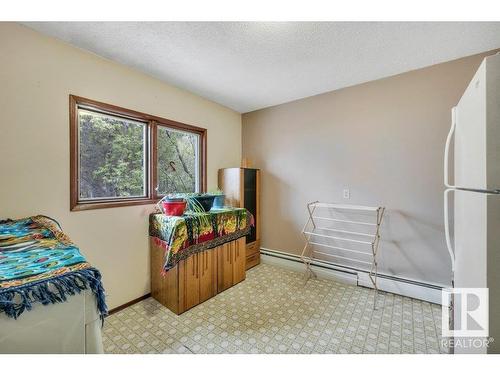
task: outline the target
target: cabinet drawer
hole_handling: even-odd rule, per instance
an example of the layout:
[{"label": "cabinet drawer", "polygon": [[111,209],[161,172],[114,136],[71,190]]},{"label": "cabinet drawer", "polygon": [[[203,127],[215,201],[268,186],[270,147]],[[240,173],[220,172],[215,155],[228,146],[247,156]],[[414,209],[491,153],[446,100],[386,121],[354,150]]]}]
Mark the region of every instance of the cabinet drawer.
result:
[{"label": "cabinet drawer", "polygon": [[246,255],[247,257],[254,254],[259,253],[260,250],[259,241],[254,241],[254,242],[247,244],[246,245]]},{"label": "cabinet drawer", "polygon": [[259,264],[260,264],[260,253],[258,252],[256,253],[255,253],[246,257],[246,268],[247,270]]}]

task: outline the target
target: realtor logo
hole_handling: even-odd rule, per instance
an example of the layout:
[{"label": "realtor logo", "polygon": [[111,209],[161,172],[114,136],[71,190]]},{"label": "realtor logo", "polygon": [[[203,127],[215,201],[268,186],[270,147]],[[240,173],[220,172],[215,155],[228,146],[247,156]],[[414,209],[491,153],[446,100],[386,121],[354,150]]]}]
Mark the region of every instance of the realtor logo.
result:
[{"label": "realtor logo", "polygon": [[[489,333],[488,319],[489,309],[488,288],[451,288],[442,290],[442,337],[472,337],[476,338],[483,337],[488,337]],[[453,300],[453,309],[446,308]],[[454,322],[451,328],[449,322]]]}]

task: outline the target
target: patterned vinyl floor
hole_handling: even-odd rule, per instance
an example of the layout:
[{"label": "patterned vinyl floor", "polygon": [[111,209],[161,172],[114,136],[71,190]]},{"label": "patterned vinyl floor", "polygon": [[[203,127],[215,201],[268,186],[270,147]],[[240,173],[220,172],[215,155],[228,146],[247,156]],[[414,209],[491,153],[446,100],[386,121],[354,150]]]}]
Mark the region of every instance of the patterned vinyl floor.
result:
[{"label": "patterned vinyl floor", "polygon": [[248,271],[246,280],[183,314],[179,317],[150,297],[107,318],[105,322],[103,339],[106,353],[445,353],[440,346],[441,320],[441,306],[384,292],[379,293],[378,310],[373,310],[374,290],[343,284],[331,280],[311,279],[305,285],[303,274],[263,264]]}]

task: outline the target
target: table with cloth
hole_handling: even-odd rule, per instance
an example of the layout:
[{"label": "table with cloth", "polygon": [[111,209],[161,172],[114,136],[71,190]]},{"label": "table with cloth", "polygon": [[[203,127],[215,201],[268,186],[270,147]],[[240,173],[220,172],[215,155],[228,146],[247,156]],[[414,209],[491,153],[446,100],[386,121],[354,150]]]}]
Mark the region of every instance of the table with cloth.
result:
[{"label": "table with cloth", "polygon": [[164,262],[163,271],[165,272],[175,267],[178,262],[196,253],[213,248],[245,236],[250,232],[250,228],[253,223],[253,216],[245,208],[221,208],[202,213],[186,213],[182,216],[169,216],[158,213],[150,214],[149,233],[156,245],[164,249]]}]

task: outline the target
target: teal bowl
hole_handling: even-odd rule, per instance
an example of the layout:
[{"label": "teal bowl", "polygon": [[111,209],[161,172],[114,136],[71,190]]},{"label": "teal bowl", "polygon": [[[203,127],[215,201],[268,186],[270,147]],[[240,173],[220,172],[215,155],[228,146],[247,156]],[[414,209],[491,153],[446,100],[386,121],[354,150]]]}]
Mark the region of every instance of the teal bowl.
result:
[{"label": "teal bowl", "polygon": [[213,204],[212,208],[223,208],[225,205],[225,195],[216,195]]}]

